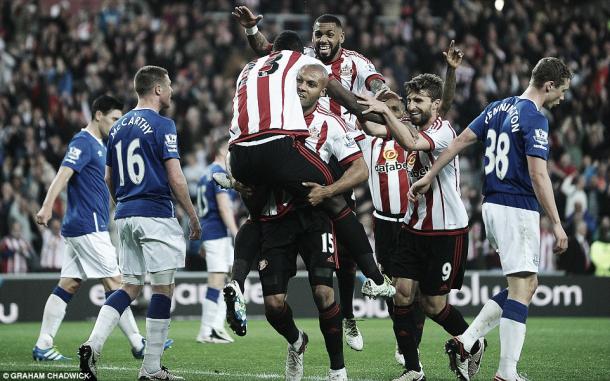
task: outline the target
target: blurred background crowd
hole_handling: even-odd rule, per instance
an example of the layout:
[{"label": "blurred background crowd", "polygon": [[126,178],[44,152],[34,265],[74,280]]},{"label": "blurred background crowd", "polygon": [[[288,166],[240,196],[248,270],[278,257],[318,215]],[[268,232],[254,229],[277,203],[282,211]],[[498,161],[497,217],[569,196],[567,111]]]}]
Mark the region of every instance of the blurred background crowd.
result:
[{"label": "blurred background crowd", "polygon": [[[541,218],[541,271],[610,275],[610,133],[606,125],[610,122],[610,4],[606,2],[537,1],[411,0],[328,1],[214,0],[164,2],[160,0],[99,1],[94,0],[56,1],[0,0],[0,255],[2,272],[56,271],[61,265],[63,242],[59,233],[66,200],[64,195],[55,205],[55,218],[47,228],[38,228],[33,219],[62,160],[69,139],[90,121],[90,101],[104,92],[120,98],[130,107],[135,106],[132,78],[138,68],[149,63],[167,68],[173,81],[173,105],[165,114],[176,121],[184,171],[194,198],[196,184],[210,160],[211,142],[228,133],[236,75],[253,56],[241,27],[229,15],[234,6],[244,4],[265,16],[259,28],[271,40],[281,29],[295,29],[309,42],[312,22],[319,14],[330,13],[342,16],[346,38],[344,46],[370,58],[392,88],[402,94],[402,83],[421,72],[445,73],[443,54],[452,38],[466,54],[457,72],[457,89],[454,104],[447,117],[459,133],[492,100],[523,92],[534,64],[544,55],[563,58],[574,73],[571,88],[564,103],[549,112],[552,148],[549,166],[558,205],[570,238],[569,251],[557,257],[552,254],[553,239],[547,218]],[[499,269],[499,258],[484,238],[481,216],[482,147],[478,146],[461,157],[462,196],[471,218],[469,269]],[[358,189],[360,218],[370,231],[372,205],[365,185]],[[189,269],[202,269],[195,249],[189,255]]]}]

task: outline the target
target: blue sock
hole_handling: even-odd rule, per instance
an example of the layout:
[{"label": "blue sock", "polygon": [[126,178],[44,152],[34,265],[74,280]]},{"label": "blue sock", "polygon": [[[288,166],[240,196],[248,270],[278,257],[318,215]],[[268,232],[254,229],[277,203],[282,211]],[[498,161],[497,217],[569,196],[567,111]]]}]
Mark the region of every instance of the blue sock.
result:
[{"label": "blue sock", "polygon": [[528,307],[525,305],[517,301],[511,299],[507,299],[504,305],[503,309],[502,318],[509,319],[520,323],[525,324],[527,319],[528,313]]},{"label": "blue sock", "polygon": [[166,296],[162,294],[152,294],[150,302],[147,312],[147,318],[158,319],[170,319],[171,299]]},{"label": "blue sock", "polygon": [[220,293],[220,291],[221,290],[209,287],[207,289],[206,295],[206,299],[207,299],[217,304]]},{"label": "blue sock", "polygon": [[74,294],[70,293],[59,286],[57,286],[53,289],[52,293],[60,298],[67,304],[69,303],[72,298]]},{"label": "blue sock", "polygon": [[503,308],[508,296],[508,288],[505,288],[497,294],[492,297],[492,301],[493,300],[501,307],[499,308]]},{"label": "blue sock", "polygon": [[106,290],[105,295],[106,300],[116,291],[118,290],[109,290],[111,291],[107,291]]},{"label": "blue sock", "polygon": [[108,298],[108,295],[106,301],[104,304],[112,307],[118,311],[120,316],[126,308],[130,305],[132,301],[129,295],[123,290],[119,289],[111,294]]}]

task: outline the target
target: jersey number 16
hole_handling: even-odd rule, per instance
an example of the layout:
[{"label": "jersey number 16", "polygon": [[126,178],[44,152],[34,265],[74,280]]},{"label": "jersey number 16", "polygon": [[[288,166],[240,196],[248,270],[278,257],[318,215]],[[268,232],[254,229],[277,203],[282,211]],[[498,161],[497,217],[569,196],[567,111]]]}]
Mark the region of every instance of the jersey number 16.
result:
[{"label": "jersey number 16", "polygon": [[[137,185],[141,183],[144,177],[145,171],[145,166],[143,158],[139,153],[135,153],[135,149],[140,148],[140,139],[136,137],[128,146],[126,156],[126,164],[128,176],[131,182],[135,185]],[[122,147],[122,141],[118,141],[115,146],[118,165],[119,177],[119,186],[125,186],[124,169]]]},{"label": "jersey number 16", "polygon": [[503,180],[507,173],[509,165],[509,159],[508,154],[510,150],[510,140],[508,134],[505,132],[501,133],[498,138],[496,131],[489,129],[487,135],[487,139],[489,143],[486,148],[485,155],[488,161],[487,165],[485,165],[485,175],[491,174],[494,170],[498,179]]}]

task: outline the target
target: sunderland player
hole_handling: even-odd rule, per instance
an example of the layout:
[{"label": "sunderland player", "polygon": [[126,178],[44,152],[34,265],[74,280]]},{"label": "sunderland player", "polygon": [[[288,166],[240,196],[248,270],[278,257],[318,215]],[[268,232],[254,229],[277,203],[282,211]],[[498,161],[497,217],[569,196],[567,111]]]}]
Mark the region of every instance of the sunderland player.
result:
[{"label": "sunderland player", "polygon": [[[417,291],[421,292],[420,303],[425,313],[453,336],[463,333],[468,326],[460,312],[447,303],[447,296],[451,289],[461,289],[465,268],[468,234],[468,217],[459,193],[459,169],[457,159],[447,167],[438,176],[424,198],[409,204],[399,239],[397,254],[392,258],[389,273],[395,279],[397,291],[394,300],[394,317],[393,321],[395,336],[405,359],[405,372],[395,380],[422,380],[426,378],[419,362],[416,339],[417,329],[414,318],[413,304]],[[442,94],[443,80],[434,74],[421,74],[406,83],[407,95],[407,109],[411,123],[417,126],[417,130],[410,125],[406,126],[394,116],[386,104],[370,97],[361,96],[361,103],[369,106],[368,111],[381,112],[386,120],[386,125],[397,142],[409,151],[406,161],[410,184],[422,177],[436,159],[455,137],[455,133],[448,121],[442,119],[438,114]],[[478,361],[485,347],[480,339],[473,348]],[[468,369],[461,379],[468,380]]]},{"label": "sunderland player", "polygon": [[446,347],[451,364],[460,363],[469,357],[473,344],[495,327],[500,325],[500,362],[494,380],[499,381],[525,380],[517,372],[517,365],[525,337],[528,306],[537,287],[540,239],[539,214],[540,205],[553,224],[553,231],[556,241],[554,251],[559,254],[567,249],[568,240],[562,226],[555,202],[546,162],[549,154],[548,121],[542,112],[542,107],[552,108],[561,102],[570,84],[571,72],[559,58],[547,57],[540,60],[533,69],[529,85],[523,94],[491,103],[449,146],[438,158],[428,173],[412,186],[412,199],[415,195],[426,194],[435,177],[466,147],[477,141],[483,142],[486,146],[484,162],[485,166],[483,216],[488,240],[498,249],[503,271],[507,278],[508,288],[502,291],[487,302],[469,328],[461,335],[447,342]]},{"label": "sunderland player", "polygon": [[[251,214],[255,217],[259,215],[267,194],[266,187],[281,187],[302,203],[311,190],[302,184],[306,181],[329,185],[333,182],[331,171],[319,158],[301,145],[294,144],[294,139],[309,136],[296,89],[296,74],[302,66],[321,63],[316,59],[302,54],[303,43],[295,32],[286,31],[277,36],[272,54],[248,63],[239,75],[234,100],[234,114],[230,129],[231,168],[235,179],[242,183],[256,188],[255,196],[245,200]],[[363,272],[370,280],[363,285],[364,292],[371,296],[386,296],[394,292],[389,282],[377,269],[365,231],[342,197],[337,195],[330,199],[325,199],[321,206],[333,218],[338,236],[350,237],[345,243]],[[329,80],[326,92],[360,116],[364,107],[358,105],[355,96],[346,90],[335,80]],[[376,121],[384,121],[378,114],[367,114],[367,118]]]},{"label": "sunderland player", "polygon": [[[375,248],[376,258],[383,269],[391,265],[390,261],[398,248],[398,235],[402,226],[402,220],[407,211],[409,185],[406,159],[408,152],[398,144],[384,126],[377,126],[378,136],[365,135],[365,139],[360,139],[358,143],[364,155],[369,171],[369,187],[373,204]],[[461,63],[463,54],[460,49],[456,47],[454,41],[451,41],[448,51],[443,53],[448,65],[444,84],[442,100],[439,110],[439,114],[442,118],[449,110],[454,96],[456,79],[455,70]],[[392,97],[384,101],[394,116],[402,121],[409,121],[404,104],[397,97]],[[414,316],[417,329],[416,341],[418,345],[421,340],[425,319],[425,315],[417,302],[414,307]],[[395,353],[395,360],[404,366],[404,358],[398,347]],[[394,306],[392,299],[386,299],[389,314],[392,318]],[[371,122],[365,122],[364,130],[370,131]]]},{"label": "sunderland player", "polygon": [[220,297],[220,292],[224,285],[233,263],[233,241],[238,231],[233,208],[233,202],[237,195],[234,190],[220,188],[214,181],[212,175],[219,173],[226,174],[225,161],[228,150],[228,138],[222,138],[214,141],[214,162],[210,164],[198,184],[197,191],[197,207],[202,229],[202,241],[201,250],[205,255],[208,275],[206,296],[202,303],[202,314],[200,330],[196,340],[202,343],[230,343],[234,341],[224,328],[226,309],[224,298]]},{"label": "sunderland player", "polygon": [[[319,59],[325,66],[329,75],[340,83],[346,90],[356,93],[375,93],[381,90],[390,90],[385,84],[383,78],[376,70],[373,64],[367,58],[356,52],[342,47],[345,38],[342,23],[336,16],[326,14],[318,17],[313,24],[312,43],[313,48],[305,48],[305,54]],[[340,243],[340,259],[343,264],[337,272],[342,310],[344,321],[346,340],[353,350],[363,350],[363,338],[356,324],[353,313],[353,299],[356,265],[351,255]],[[271,51],[272,45],[258,29],[257,24],[262,19],[262,15],[255,16],[246,6],[240,6],[235,8],[233,15],[246,30],[248,41],[253,50],[261,56],[267,54]],[[319,101],[320,107],[344,119],[349,130],[357,140],[361,135],[356,131],[356,116],[351,113],[337,101],[327,96],[322,96]]]},{"label": "sunderland player", "polygon": [[116,122],[110,131],[105,178],[111,193],[117,202],[115,217],[120,240],[119,255],[123,278],[123,286],[108,298],[100,310],[97,320],[89,338],[79,349],[80,368],[83,373],[96,377],[96,363],[105,342],[124,311],[142,290],[146,273],[150,274],[152,293],[146,318],[147,344],[139,374],[139,380],[167,380],[184,379],[170,373],[160,362],[170,323],[170,310],[176,269],[184,266],[186,247],[183,231],[175,216],[175,208],[172,193],[189,217],[190,239],[199,239],[201,230],[198,217],[189,197],[186,181],[180,167],[176,129],[173,120],[159,115],[160,111],[170,106],[172,92],[171,83],[166,69],[155,66],[144,66],[135,74],[134,85],[138,98],[137,106]]},{"label": "sunderland player", "polygon": [[[113,123],[121,117],[123,104],[111,96],[103,95],[94,100],[92,107],[92,119],[84,129],[73,137],[59,170],[50,186],[42,206],[36,217],[36,223],[46,226],[51,217],[53,205],[58,195],[67,185],[68,203],[62,226],[62,234],[66,242],[66,251],[59,282],[46,302],[39,336],[32,353],[33,359],[37,361],[48,361],[69,360],[53,346],[54,338],[65,316],[67,305],[80,287],[83,280],[88,278],[101,279],[107,297],[120,287],[122,280],[119,270],[116,251],[110,240],[108,228],[110,194],[104,181],[104,171],[106,148],[101,140],[106,138]],[[145,342],[139,331],[130,308],[128,307],[119,322],[119,326],[130,342],[133,356],[141,359],[144,352]]]}]

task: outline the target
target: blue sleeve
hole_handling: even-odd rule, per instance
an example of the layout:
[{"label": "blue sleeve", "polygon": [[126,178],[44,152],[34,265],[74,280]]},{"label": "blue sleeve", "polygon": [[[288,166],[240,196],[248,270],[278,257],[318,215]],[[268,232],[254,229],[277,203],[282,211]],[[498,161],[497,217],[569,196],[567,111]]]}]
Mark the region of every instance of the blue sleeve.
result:
[{"label": "blue sleeve", "polygon": [[108,138],[107,144],[106,149],[107,147],[106,162],[106,166],[111,167],[112,165],[112,161],[114,150],[113,152],[112,140],[112,136],[111,134]]},{"label": "blue sleeve", "polygon": [[214,166],[211,170],[210,178],[210,182],[215,186],[213,186],[214,194],[221,193],[226,193],[230,195],[232,190],[228,189],[225,189],[219,186],[213,179],[211,175],[215,173],[228,173],[222,167],[218,166]]},{"label": "blue sleeve", "polygon": [[172,158],[180,159],[178,148],[178,144],[176,128],[174,121],[168,120],[164,125],[162,129],[162,133],[160,145],[162,148],[161,157],[162,155],[162,160],[166,160]]},{"label": "blue sleeve", "polygon": [[521,121],[522,126],[525,151],[526,155],[533,156],[548,160],[549,152],[548,129],[548,121],[541,113],[536,115],[529,115]]},{"label": "blue sleeve", "polygon": [[83,169],[90,160],[91,156],[90,149],[91,151],[90,144],[86,139],[82,138],[74,138],[70,143],[61,165],[67,167],[72,168],[74,171],[79,172]]},{"label": "blue sleeve", "polygon": [[487,110],[489,107],[488,105],[483,112],[469,124],[468,128],[472,130],[475,134],[476,135],[478,140],[483,142],[486,138],[485,134],[486,116]]}]

